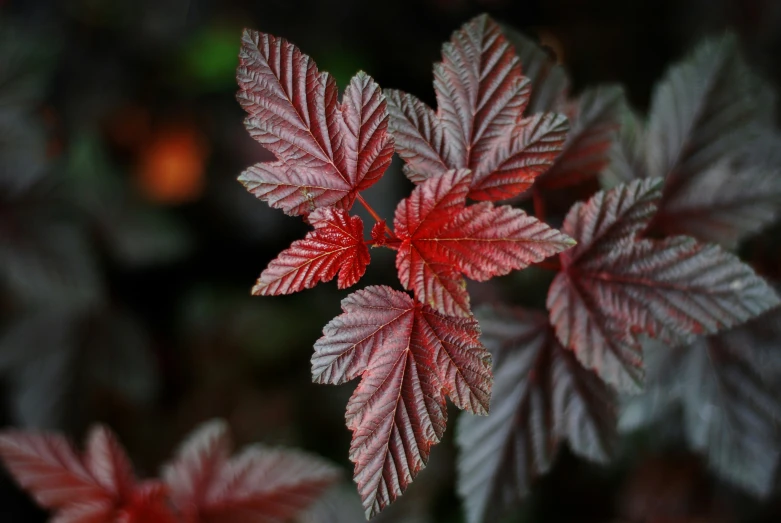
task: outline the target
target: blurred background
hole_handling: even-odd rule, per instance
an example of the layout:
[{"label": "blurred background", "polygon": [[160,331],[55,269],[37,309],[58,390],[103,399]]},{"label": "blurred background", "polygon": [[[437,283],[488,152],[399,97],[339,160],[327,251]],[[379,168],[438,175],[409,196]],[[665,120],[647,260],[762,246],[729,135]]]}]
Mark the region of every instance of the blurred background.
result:
[{"label": "blurred background", "polygon": [[[239,0],[0,0],[0,425],[62,431],[78,440],[91,422],[105,422],[119,434],[141,475],[154,475],[180,439],[202,421],[220,416],[230,423],[238,445],[256,441],[305,448],[350,468],[344,408],[353,386],[327,387],[311,384],[309,358],[323,325],[338,313],[342,293],[331,283],[291,297],[252,298],[249,289],[269,260],[308,230],[301,220],[283,215],[248,194],[235,179],[250,164],[272,158],[243,130],[243,112],[235,100],[235,71],[242,27],[250,27],[290,39],[344,86],[357,70],[365,70],[384,87],[405,89],[435,106],[430,71],[451,31],[483,11],[543,42],[571,74],[574,93],[600,83],[621,83],[634,107],[645,110],[653,86],[668,66],[704,36],[730,28],[737,32],[749,61],[777,90],[781,82],[781,2],[774,0],[409,0],[394,1]],[[562,452],[553,473],[540,480],[530,499],[506,521],[685,522],[780,521],[781,497],[760,502],[709,476],[705,464],[682,448],[660,449],[640,439],[627,440],[614,466],[600,469]],[[458,522],[463,520],[454,489],[453,422],[443,443],[434,449],[429,466],[381,521]],[[0,472],[0,522],[45,522],[46,516]],[[347,482],[312,521],[362,522],[362,511],[353,485]],[[367,197],[386,218],[409,188],[397,162]],[[781,226],[775,226],[754,241],[764,273],[780,278]],[[361,285],[396,283],[392,252],[372,252],[373,263]],[[475,301],[491,297],[492,289],[475,288]]]}]

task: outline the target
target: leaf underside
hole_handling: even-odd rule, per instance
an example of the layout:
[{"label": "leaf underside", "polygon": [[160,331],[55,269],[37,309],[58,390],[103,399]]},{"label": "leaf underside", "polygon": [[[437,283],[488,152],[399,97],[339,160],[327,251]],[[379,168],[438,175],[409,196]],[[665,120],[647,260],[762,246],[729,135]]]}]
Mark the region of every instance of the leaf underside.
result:
[{"label": "leaf underside", "polygon": [[478,341],[479,329],[475,319],[444,316],[428,306],[416,302],[406,294],[380,285],[359,290],[342,301],[343,314],[333,319],[324,329],[324,336],[316,342],[312,363],[313,380],[318,383],[341,384],[361,376],[361,381],[347,405],[347,426],[354,433],[349,456],[355,464],[355,479],[368,518],[373,517],[400,495],[427,462],[431,447],[442,438],[447,418],[445,395],[449,396],[457,407],[479,414],[487,414],[491,387],[490,355]]},{"label": "leaf underside", "polygon": [[603,463],[608,460],[617,438],[614,395],[597,376],[580,365],[572,353],[560,346],[544,314],[518,309],[485,309],[478,312],[483,332],[483,339],[495,359],[495,377],[490,416],[483,418],[466,415],[460,415],[457,431],[457,441],[460,451],[458,463],[458,491],[464,502],[469,523],[496,521],[514,504],[527,494],[533,481],[549,470],[563,441],[584,458]]}]

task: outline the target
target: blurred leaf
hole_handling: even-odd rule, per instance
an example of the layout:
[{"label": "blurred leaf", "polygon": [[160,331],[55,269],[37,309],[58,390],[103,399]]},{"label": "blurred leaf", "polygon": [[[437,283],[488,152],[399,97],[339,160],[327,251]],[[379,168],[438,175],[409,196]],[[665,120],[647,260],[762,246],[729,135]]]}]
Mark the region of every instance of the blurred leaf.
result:
[{"label": "blurred leaf", "polygon": [[27,188],[45,174],[46,147],[45,136],[39,125],[28,116],[17,110],[5,109],[0,109],[0,191],[16,192]]},{"label": "blurred leaf", "polygon": [[634,430],[668,418],[672,408],[678,406],[683,410],[685,432],[689,445],[706,457],[711,468],[720,476],[757,495],[767,495],[772,487],[781,452],[781,311],[776,309],[741,327],[699,340],[687,347],[672,348],[661,345],[650,346],[647,351],[647,388],[644,394],[627,400],[622,413],[621,426],[622,430]]},{"label": "blurred leaf", "polygon": [[138,404],[150,401],[155,396],[158,380],[158,371],[141,326],[121,312],[70,308],[56,308],[28,315],[10,323],[0,337],[0,374],[11,381],[11,405],[15,420],[19,425],[32,428],[58,428],[90,417],[83,410],[95,385],[117,392],[128,401]]},{"label": "blurred leaf", "polygon": [[608,461],[617,441],[614,396],[611,390],[592,372],[581,366],[572,352],[564,349],[557,340],[545,314],[521,309],[485,309],[478,312],[483,334],[483,341],[494,357],[494,384],[490,415],[486,417],[463,415],[459,417],[457,441],[460,449],[458,465],[458,491],[464,501],[468,522],[493,522],[529,493],[533,481],[550,470],[561,444],[565,441],[576,454],[593,461],[604,463]]},{"label": "blurred leaf", "polygon": [[15,195],[0,193],[0,211],[3,215],[0,225],[0,283],[24,304],[89,303],[96,301],[102,292],[102,285],[90,245],[82,231],[62,212],[61,203],[51,188],[40,183]]},{"label": "blurred leaf", "polygon": [[6,19],[0,23],[0,111],[10,108],[27,107],[39,101],[45,92],[49,75],[53,70],[56,46],[49,45],[44,35],[36,33],[13,21]]}]

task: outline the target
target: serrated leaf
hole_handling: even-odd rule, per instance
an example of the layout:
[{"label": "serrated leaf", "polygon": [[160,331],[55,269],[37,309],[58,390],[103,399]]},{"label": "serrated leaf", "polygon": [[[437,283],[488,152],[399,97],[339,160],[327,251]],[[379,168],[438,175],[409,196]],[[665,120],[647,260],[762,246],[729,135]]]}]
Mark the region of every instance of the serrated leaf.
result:
[{"label": "serrated leaf", "polygon": [[338,470],[323,460],[299,451],[274,449],[258,445],[249,446],[239,454],[229,458],[231,445],[227,426],[221,421],[212,421],[205,424],[192,433],[178,451],[174,460],[165,466],[162,475],[169,489],[175,505],[181,510],[186,521],[205,523],[220,523],[226,521],[241,523],[258,522],[283,523],[306,509],[339,478]]},{"label": "serrated leaf", "polygon": [[318,383],[340,384],[361,376],[361,381],[348,403],[346,419],[348,428],[354,433],[349,457],[355,464],[355,477],[367,516],[371,518],[400,496],[427,462],[431,447],[441,439],[446,423],[445,395],[449,395],[457,407],[479,414],[487,414],[491,388],[490,356],[478,341],[479,329],[475,319],[444,316],[427,306],[416,302],[404,293],[380,286],[357,291],[342,301],[343,314],[333,319],[324,329],[324,336],[316,342],[312,363],[313,380]]},{"label": "serrated leaf", "polygon": [[328,73],[320,72],[312,59],[286,40],[247,29],[243,36],[237,77],[240,88],[238,99],[249,115],[245,122],[247,129],[254,138],[277,156],[277,161],[258,164],[245,171],[239,179],[255,196],[291,215],[307,214],[316,208],[330,206],[349,209],[358,193],[374,184],[381,177],[391,160],[394,145],[387,131],[388,120],[385,100],[377,84],[363,72],[358,73],[351,81],[344,93],[343,102],[339,105],[335,81]]},{"label": "serrated leaf", "polygon": [[567,130],[566,118],[549,112],[522,119],[530,94],[530,81],[521,75],[520,62],[496,23],[486,15],[481,15],[464,25],[442,49],[443,61],[434,66],[434,83],[438,106],[436,113],[415,97],[396,91],[387,91],[390,116],[390,128],[397,140],[397,151],[408,162],[405,171],[412,181],[418,183],[452,169],[469,169],[474,173],[469,198],[484,200],[497,200],[512,197],[526,190],[538,175],[550,166],[561,149]]},{"label": "serrated leaf", "polygon": [[736,257],[713,245],[701,244],[690,238],[676,237],[661,240],[639,239],[635,234],[646,227],[660,196],[658,180],[634,181],[596,195],[586,203],[575,205],[565,219],[563,230],[579,241],[576,248],[562,254],[562,272],[556,276],[549,292],[547,303],[557,335],[564,346],[574,351],[579,360],[588,368],[594,369],[604,380],[622,390],[637,392],[642,376],[642,357],[637,335],[642,333],[670,341],[690,340],[694,335],[711,334],[747,321],[779,303],[779,299],[768,285]]},{"label": "serrated leaf", "polygon": [[338,275],[338,288],[343,289],[353,285],[362,277],[370,260],[369,252],[363,240],[363,223],[359,216],[350,217],[345,210],[330,208],[319,208],[308,217],[315,230],[308,233],[304,239],[295,241],[290,247],[278,255],[261,274],[252,291],[254,295],[270,295],[289,294],[313,287],[319,283],[329,281]]},{"label": "serrated leaf", "polygon": [[573,243],[571,239],[521,211],[508,206],[496,207],[487,202],[465,207],[471,176],[468,170],[454,170],[426,181],[414,189],[412,195],[397,206],[394,223],[396,234],[402,240],[396,260],[400,280],[406,288],[414,291],[418,299],[445,314],[457,316],[468,316],[470,309],[463,275],[479,282],[517,270],[571,247]]},{"label": "serrated leaf", "polygon": [[603,171],[610,162],[610,151],[616,139],[616,133],[620,125],[619,118],[625,101],[622,88],[616,86],[603,86],[583,92],[577,99],[565,104],[565,112],[570,122],[570,129],[560,154],[553,165],[538,178],[538,189],[567,186],[576,184],[595,177]]},{"label": "serrated leaf", "polygon": [[583,368],[558,342],[545,315],[520,309],[482,309],[479,314],[485,342],[495,359],[495,378],[491,416],[484,418],[463,415],[459,418],[457,441],[460,451],[458,463],[458,491],[465,504],[468,522],[473,523],[495,521],[510,507],[526,495],[535,479],[549,470],[562,442],[566,441],[575,452],[587,459],[603,463],[607,461],[617,440],[615,404],[612,393],[596,375]]},{"label": "serrated leaf", "polygon": [[776,309],[738,328],[699,339],[689,346],[672,348],[662,345],[649,346],[648,390],[645,394],[632,398],[623,409],[621,424],[623,430],[633,430],[657,421],[667,422],[672,407],[682,407],[684,432],[690,446],[705,457],[716,474],[756,495],[767,495],[773,487],[781,446],[781,406],[779,384],[781,376],[781,313]]}]

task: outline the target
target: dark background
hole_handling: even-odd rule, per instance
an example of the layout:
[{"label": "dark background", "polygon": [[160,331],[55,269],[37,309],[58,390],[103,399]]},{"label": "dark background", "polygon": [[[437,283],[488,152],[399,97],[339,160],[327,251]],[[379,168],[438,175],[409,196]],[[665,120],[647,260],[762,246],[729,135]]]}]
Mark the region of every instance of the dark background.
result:
[{"label": "dark background", "polygon": [[[477,13],[486,12],[546,43],[571,73],[574,93],[599,83],[621,83],[635,108],[646,110],[652,87],[669,65],[704,36],[730,28],[737,32],[751,65],[777,87],[781,84],[781,3],[776,0],[566,0],[250,1],[0,1],[0,137],[5,193],[0,200],[0,230],[4,232],[0,263],[23,259],[14,281],[0,290],[0,424],[61,431],[78,440],[91,422],[105,422],[119,434],[141,474],[153,475],[180,439],[200,422],[217,416],[229,420],[238,445],[255,441],[301,447],[323,455],[350,469],[347,457],[350,434],[344,426],[344,407],[353,387],[319,387],[310,383],[309,357],[323,325],[339,312],[340,293],[332,283],[291,297],[251,298],[248,291],[269,260],[306,231],[306,226],[252,198],[234,179],[250,164],[270,158],[243,129],[243,113],[235,99],[235,70],[242,27],[250,27],[290,39],[344,86],[355,71],[365,69],[382,86],[403,89],[434,105],[431,68],[450,33]],[[680,449],[659,450],[642,437],[626,441],[615,466],[601,470],[563,452],[552,474],[541,480],[531,498],[507,521],[779,521],[781,500],[757,501],[710,477],[700,459]],[[434,449],[429,467],[385,518],[389,521],[461,521],[461,511],[453,490],[453,410],[446,440]],[[0,521],[45,521],[45,517],[6,477],[0,475]],[[396,163],[368,198],[386,218],[409,188]],[[363,284],[396,284],[391,253],[377,252]],[[344,521],[353,521],[357,500],[346,485]],[[762,237],[768,249],[778,249],[777,228]]]}]

